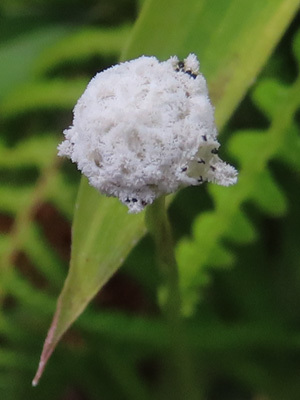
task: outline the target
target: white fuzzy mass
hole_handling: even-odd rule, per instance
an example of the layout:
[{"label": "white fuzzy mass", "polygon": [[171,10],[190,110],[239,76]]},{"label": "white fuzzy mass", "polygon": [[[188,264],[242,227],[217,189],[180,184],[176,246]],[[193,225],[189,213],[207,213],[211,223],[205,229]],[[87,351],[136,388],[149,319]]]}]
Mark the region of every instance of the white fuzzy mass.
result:
[{"label": "white fuzzy mass", "polygon": [[73,125],[64,131],[65,139],[59,146],[59,155],[69,157],[88,178],[91,185],[106,195],[118,197],[120,201],[128,206],[130,212],[135,213],[142,211],[147,204],[151,204],[159,195],[168,194],[188,185],[198,185],[206,181],[226,186],[237,183],[237,171],[231,166],[222,161],[217,155],[219,146],[214,119],[214,110],[210,102],[205,79],[199,72],[199,62],[194,54],[190,54],[182,63],[175,56],[161,63],[154,57],[143,57],[117,65],[97,74],[91,81],[75,106]]}]

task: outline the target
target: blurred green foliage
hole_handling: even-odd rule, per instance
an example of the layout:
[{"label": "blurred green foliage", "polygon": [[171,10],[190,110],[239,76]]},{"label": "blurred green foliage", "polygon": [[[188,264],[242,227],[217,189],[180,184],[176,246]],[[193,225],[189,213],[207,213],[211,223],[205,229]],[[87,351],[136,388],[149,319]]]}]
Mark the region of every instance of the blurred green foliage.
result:
[{"label": "blurred green foliage", "polygon": [[[157,304],[157,289],[161,278],[154,264],[152,243],[147,235],[132,250],[121,269],[97,295],[84,313],[65,336],[54,354],[38,387],[32,389],[31,384],[46,333],[55,309],[55,303],[67,274],[70,255],[71,223],[80,176],[74,166],[56,158],[56,147],[61,139],[61,132],[71,121],[71,110],[92,75],[118,61],[125,48],[128,55],[139,49],[129,44],[135,40],[145,52],[153,46],[168,57],[177,46],[178,36],[172,36],[173,29],[167,30],[165,39],[155,32],[146,31],[150,1],[116,0],[52,0],[5,0],[0,3],[0,252],[1,256],[0,285],[0,397],[6,400],[33,399],[65,400],[104,399],[167,399],[170,382],[166,378],[164,361],[169,347],[168,335]],[[194,364],[197,383],[203,399],[216,400],[254,399],[295,400],[300,399],[300,249],[299,173],[300,169],[300,86],[299,82],[300,46],[299,15],[296,15],[263,70],[234,113],[231,96],[227,111],[229,121],[222,131],[222,153],[240,169],[239,183],[234,187],[225,189],[210,185],[185,189],[177,195],[169,209],[175,235],[186,319],[186,333]],[[214,75],[209,69],[217,56],[213,45],[206,48],[206,39],[191,36],[199,18],[212,15],[213,7],[202,1],[193,1],[198,13],[188,27],[179,26],[182,57],[198,45],[204,72]],[[225,25],[235,29],[243,25],[233,0],[231,12],[225,13],[226,2],[212,2],[225,11],[215,16],[219,27],[214,36],[215,44]],[[163,22],[176,14],[171,2],[164,1],[165,13],[151,14],[154,22],[159,15]],[[224,108],[216,109],[221,126],[225,124]],[[232,54],[243,44],[243,35],[231,46]],[[216,85],[211,87],[217,107],[222,103],[216,93]],[[142,17],[130,33],[143,4]],[[208,23],[204,27],[207,32],[216,27]]]}]

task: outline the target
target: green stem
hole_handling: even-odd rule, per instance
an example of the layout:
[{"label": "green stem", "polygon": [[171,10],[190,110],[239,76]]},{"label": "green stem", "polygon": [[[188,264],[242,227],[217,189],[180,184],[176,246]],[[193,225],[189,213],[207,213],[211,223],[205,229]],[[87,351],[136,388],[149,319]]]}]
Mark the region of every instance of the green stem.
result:
[{"label": "green stem", "polygon": [[195,383],[192,371],[190,355],[187,348],[181,315],[181,301],[178,270],[174,252],[174,246],[171,228],[168,218],[165,205],[165,197],[163,196],[155,200],[153,204],[147,207],[146,218],[147,227],[155,242],[157,262],[160,270],[164,278],[164,288],[162,300],[162,308],[169,327],[169,338],[171,346],[170,357],[170,367],[169,386],[171,389],[169,393],[169,398],[181,400],[199,400],[199,396]]},{"label": "green stem", "polygon": [[154,203],[147,208],[146,219],[147,226],[149,231],[152,236],[155,243],[157,261],[160,271],[163,275],[166,286],[167,293],[163,302],[163,308],[168,320],[173,320],[174,322],[180,318],[180,308],[181,304],[179,287],[178,282],[178,272],[174,252],[174,247],[171,229],[165,207],[165,198],[163,196],[154,201]]}]

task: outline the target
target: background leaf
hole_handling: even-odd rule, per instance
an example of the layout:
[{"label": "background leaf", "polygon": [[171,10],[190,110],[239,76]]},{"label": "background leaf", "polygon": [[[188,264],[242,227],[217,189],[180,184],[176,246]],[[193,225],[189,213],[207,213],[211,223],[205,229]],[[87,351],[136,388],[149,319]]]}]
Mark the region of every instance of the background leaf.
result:
[{"label": "background leaf", "polygon": [[[200,215],[195,220],[193,226],[193,238],[182,240],[177,247],[180,272],[182,276],[182,287],[185,315],[191,315],[195,310],[195,306],[200,297],[198,292],[200,287],[206,286],[202,282],[196,283],[200,273],[207,273],[206,269],[215,265],[211,259],[218,251],[219,245],[224,250],[222,243],[225,239],[236,242],[252,240],[256,237],[253,228],[244,215],[241,221],[241,209],[247,201],[253,202],[265,213],[273,217],[284,215],[288,209],[286,197],[274,179],[270,172],[268,164],[274,159],[284,146],[287,132],[293,132],[293,118],[300,105],[300,99],[298,94],[300,89],[300,81],[298,77],[291,86],[285,86],[284,91],[279,83],[268,81],[263,81],[257,87],[253,95],[254,100],[270,118],[270,126],[265,132],[257,131],[237,132],[229,142],[229,150],[239,163],[239,179],[238,184],[226,190],[212,185],[208,188],[214,203],[214,211]],[[194,265],[192,269],[186,270],[187,262]],[[207,226],[207,218],[209,214],[209,226]],[[233,232],[237,228],[237,235]],[[297,151],[299,155],[299,145]]]},{"label": "background leaf", "polygon": [[[219,127],[223,127],[241,99],[253,82],[299,6],[299,0],[268,0],[263,3],[256,1],[220,0],[222,1],[190,0],[186,2],[173,1],[171,5],[169,0],[150,0],[145,6],[135,26],[131,39],[122,54],[121,60],[135,58],[143,54],[154,55],[163,60],[174,54],[182,58],[186,57],[190,52],[196,53],[199,58],[201,71],[207,79],[212,101],[216,108],[216,120]],[[166,22],[169,28],[165,30]]]},{"label": "background leaf", "polygon": [[[7,43],[1,45],[0,48],[1,70],[0,87],[0,99],[4,97],[10,91],[15,88],[20,84],[30,81],[34,78],[34,60],[43,52],[45,47],[49,46],[57,41],[68,32],[68,28],[61,26],[51,27],[28,33],[25,33]],[[16,58],[20,58],[23,63],[15,63]]]}]

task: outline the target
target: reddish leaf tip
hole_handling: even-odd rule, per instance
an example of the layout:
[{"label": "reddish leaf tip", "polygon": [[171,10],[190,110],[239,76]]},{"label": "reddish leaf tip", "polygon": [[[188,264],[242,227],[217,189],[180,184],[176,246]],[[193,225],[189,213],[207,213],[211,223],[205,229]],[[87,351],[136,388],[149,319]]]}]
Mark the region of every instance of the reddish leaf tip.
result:
[{"label": "reddish leaf tip", "polygon": [[42,375],[45,367],[46,363],[43,359],[43,352],[40,360],[36,374],[32,382],[32,386],[35,387],[37,386]]},{"label": "reddish leaf tip", "polygon": [[55,313],[49,330],[45,341],[36,374],[32,382],[32,386],[37,386],[41,377],[43,373],[48,360],[53,352],[56,345],[58,341],[61,336],[55,337],[57,327],[57,323],[58,317],[60,313],[61,307],[61,301],[59,297],[57,304],[57,308]]},{"label": "reddish leaf tip", "polygon": [[32,386],[35,387],[38,385],[38,379],[34,378],[32,382]]}]

